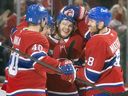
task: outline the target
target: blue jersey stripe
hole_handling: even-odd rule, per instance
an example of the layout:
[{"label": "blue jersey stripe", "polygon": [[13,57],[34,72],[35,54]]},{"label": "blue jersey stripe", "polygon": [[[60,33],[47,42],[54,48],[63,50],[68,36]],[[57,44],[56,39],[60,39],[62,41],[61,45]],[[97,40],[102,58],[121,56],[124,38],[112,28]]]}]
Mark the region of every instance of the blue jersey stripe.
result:
[{"label": "blue jersey stripe", "polygon": [[99,79],[100,75],[100,74],[90,70],[87,69],[85,70],[87,78],[93,82],[95,82]]},{"label": "blue jersey stripe", "polygon": [[108,67],[113,66],[116,62],[116,56],[114,57],[110,60],[111,61],[105,62],[105,64],[103,68],[103,70],[107,69]]},{"label": "blue jersey stripe", "polygon": [[[21,68],[33,68],[33,65],[35,61],[31,60],[32,59],[27,59],[19,58],[19,60],[18,67]],[[39,52],[34,54],[33,53],[32,57],[37,59],[37,60],[42,57],[45,57],[47,54],[43,52]]]}]

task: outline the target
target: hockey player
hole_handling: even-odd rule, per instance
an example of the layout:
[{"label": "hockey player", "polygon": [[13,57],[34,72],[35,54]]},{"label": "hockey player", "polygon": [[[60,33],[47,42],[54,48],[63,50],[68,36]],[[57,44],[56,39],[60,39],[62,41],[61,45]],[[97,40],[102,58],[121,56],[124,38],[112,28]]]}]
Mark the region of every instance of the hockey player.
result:
[{"label": "hockey player", "polygon": [[90,32],[94,34],[89,40],[86,45],[85,52],[85,54],[86,64],[84,68],[80,68],[77,72],[77,76],[85,81],[95,85],[97,87],[95,88],[91,87],[93,86],[88,86],[81,88],[82,92],[83,90],[84,92],[83,96],[113,96],[113,95],[106,93],[105,93],[101,90],[100,90],[96,88],[101,88],[111,93],[117,93],[124,92],[125,89],[124,88],[123,75],[122,70],[120,64],[120,43],[116,32],[108,27],[108,25],[111,19],[111,14],[108,10],[107,8],[98,6],[100,7],[95,7],[90,10],[88,14],[88,18],[89,20],[88,24]]},{"label": "hockey player", "polygon": [[[64,15],[65,14],[59,14],[59,15],[57,19],[57,34],[56,34],[53,36],[49,38],[54,42],[53,55],[52,53],[53,58],[59,59],[62,60],[66,58],[71,59],[73,61],[77,61],[80,55],[83,48],[84,41],[82,37],[77,33],[75,29],[76,29],[75,27],[76,21],[72,17]],[[47,84],[48,92],[48,96],[78,96],[78,93],[77,88],[75,84],[76,83],[70,83],[63,80],[62,80],[60,76],[56,75],[48,74]],[[58,83],[55,83],[56,82]]]},{"label": "hockey player", "polygon": [[[69,60],[63,60],[62,62],[48,56],[47,53],[49,49],[49,44],[47,39],[46,36],[41,34],[41,30],[42,32],[44,27],[47,23],[48,12],[47,11],[43,6],[36,4],[29,6],[26,13],[26,21],[28,24],[28,26],[20,30],[18,30],[13,33],[12,40],[13,48],[29,55],[55,68],[58,68],[63,74],[60,76],[65,80],[66,80],[70,82],[73,82],[75,78],[75,71],[71,61]],[[8,65],[6,69],[7,85],[6,89],[7,95],[8,96],[46,96],[46,72],[49,73],[55,74],[56,72],[50,69],[45,67],[30,59],[23,56],[19,56],[19,54],[15,52],[12,52],[10,56],[10,59]]]},{"label": "hockey player", "polygon": [[[63,14],[65,14],[67,16],[71,16],[76,21],[76,25],[78,26],[76,26],[78,31],[77,31],[84,39],[84,45],[86,45],[86,43],[91,37],[91,35],[88,29],[88,24],[87,26],[88,20],[87,15],[88,9],[85,7],[81,5],[66,5],[68,6],[64,6],[61,10],[60,13]],[[81,66],[82,65],[83,66],[85,62],[84,59],[85,55],[84,57],[84,50],[85,52],[84,48],[81,52],[81,54],[78,61],[74,63],[79,66],[80,65]],[[77,82],[77,85],[78,89],[84,85],[82,84]],[[79,94],[81,94],[80,92]]]}]

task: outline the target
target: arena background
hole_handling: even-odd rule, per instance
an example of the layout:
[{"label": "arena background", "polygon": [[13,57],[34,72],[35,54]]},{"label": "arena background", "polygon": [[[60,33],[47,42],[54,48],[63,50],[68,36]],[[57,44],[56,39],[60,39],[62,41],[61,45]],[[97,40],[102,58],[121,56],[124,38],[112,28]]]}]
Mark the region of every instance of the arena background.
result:
[{"label": "arena background", "polygon": [[[0,5],[0,34],[5,36],[7,40],[8,38],[9,40],[9,31],[12,26],[11,25],[19,24],[20,20],[20,19],[22,16],[21,12],[22,10],[20,9],[21,5],[20,2],[23,0],[1,0]],[[118,32],[119,37],[121,44],[121,64],[123,68],[124,74],[124,78],[126,86],[127,86],[128,82],[128,30],[126,30],[122,32]],[[74,0],[26,0],[27,4],[28,4],[32,2],[38,2],[43,4],[50,12],[55,19],[59,11],[62,7],[66,5],[73,4]],[[84,7],[85,6],[87,2],[90,7],[91,8],[99,5],[104,6],[110,9],[116,4],[118,4],[118,0],[78,0],[80,4],[81,3]],[[8,61],[8,58],[9,54],[8,50],[1,47],[0,48],[0,82],[2,83],[4,79],[4,69]],[[124,2],[123,7],[125,7],[127,10],[126,9],[126,14],[128,13],[128,7],[127,9],[128,1],[126,0],[121,0]],[[16,22],[14,19],[10,20],[10,16],[15,13],[17,14]],[[128,21],[126,16],[126,22],[123,24],[126,26],[128,26]],[[7,41],[6,44],[10,45],[9,41]],[[9,26],[7,27],[6,24],[7,22]],[[5,30],[5,28],[8,28],[8,29]],[[15,18],[14,16],[13,18]]]}]

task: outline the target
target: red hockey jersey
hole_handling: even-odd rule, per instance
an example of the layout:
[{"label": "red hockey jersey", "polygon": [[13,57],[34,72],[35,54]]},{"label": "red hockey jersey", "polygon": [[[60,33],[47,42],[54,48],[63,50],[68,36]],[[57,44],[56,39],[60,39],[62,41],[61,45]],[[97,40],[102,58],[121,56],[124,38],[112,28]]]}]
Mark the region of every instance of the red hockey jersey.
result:
[{"label": "red hockey jersey", "polygon": [[[53,58],[58,58],[56,59],[64,58],[68,58],[75,61],[76,59],[77,61],[80,56],[81,52],[83,48],[84,41],[82,37],[81,36],[77,34],[73,34],[72,36],[66,39],[62,40],[51,39],[55,42],[57,43],[54,46],[53,54]],[[49,93],[56,95],[60,95],[63,96],[68,95],[73,96],[78,93],[77,88],[77,87],[74,82],[72,85],[70,82],[65,82],[67,81],[62,80],[60,76],[53,74],[48,74],[47,84],[48,92]],[[58,83],[55,83],[56,82]]]},{"label": "red hockey jersey", "polygon": [[[45,96],[46,90],[45,83],[46,85],[46,72],[54,72],[49,69],[44,67],[36,62],[30,59],[23,56],[19,56],[16,52],[12,52],[10,57],[9,64],[6,69],[7,85],[7,90],[6,88],[7,94],[9,96]],[[13,34],[12,38],[13,48],[14,48],[37,59],[42,61],[54,67],[57,67],[59,63],[58,61],[48,56],[47,53],[49,48],[49,44],[48,41],[45,36],[43,36],[38,32],[34,32],[26,30],[22,29],[24,30],[18,30]]]},{"label": "red hockey jersey", "polygon": [[[104,34],[99,34],[92,36],[89,40],[86,45],[85,52],[86,64],[84,68],[80,68],[77,72],[77,76],[82,79],[83,79],[87,82],[89,82],[95,85],[96,87],[100,87],[109,92],[114,93],[119,92],[123,92],[124,90],[124,85],[122,71],[121,67],[119,61],[120,63],[120,44],[118,39],[117,34],[114,30],[109,29],[109,32],[108,32]],[[102,93],[102,91],[95,89],[91,86],[87,86],[79,89],[87,91],[85,92],[86,96],[91,96],[98,93]]]}]

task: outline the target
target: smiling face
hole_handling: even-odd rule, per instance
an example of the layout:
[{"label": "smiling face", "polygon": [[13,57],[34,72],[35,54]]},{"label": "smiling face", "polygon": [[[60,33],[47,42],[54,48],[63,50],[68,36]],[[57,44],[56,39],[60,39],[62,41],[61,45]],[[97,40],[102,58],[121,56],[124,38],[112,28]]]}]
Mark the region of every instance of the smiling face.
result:
[{"label": "smiling face", "polygon": [[73,23],[67,20],[62,20],[59,25],[59,32],[62,37],[65,38],[69,36],[73,30],[73,25],[74,27]]}]

